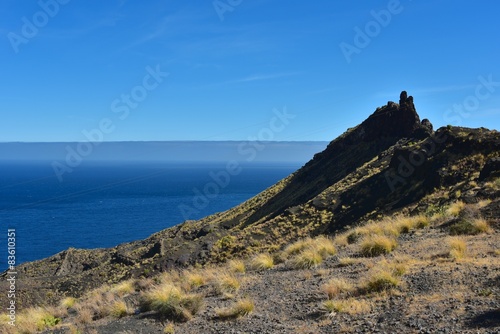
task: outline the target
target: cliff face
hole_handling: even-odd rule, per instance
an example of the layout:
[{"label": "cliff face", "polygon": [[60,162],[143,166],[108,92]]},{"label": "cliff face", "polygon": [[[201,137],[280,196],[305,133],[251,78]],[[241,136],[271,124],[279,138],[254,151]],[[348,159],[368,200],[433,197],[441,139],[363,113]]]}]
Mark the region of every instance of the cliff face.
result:
[{"label": "cliff face", "polygon": [[385,106],[376,110],[371,116],[358,126],[349,130],[341,136],[330,143],[324,151],[318,154],[308,163],[295,174],[285,188],[248,218],[247,224],[253,223],[264,217],[272,216],[282,213],[286,208],[307,202],[369,161],[373,159],[403,138],[424,138],[432,135],[432,128],[421,123],[413,102],[413,97],[402,91],[399,103],[390,102]]},{"label": "cliff face", "polygon": [[[444,205],[454,197],[473,203],[481,197],[494,200],[484,211],[485,218],[497,220],[499,190],[482,186],[499,175],[500,134],[496,131],[450,127],[441,128],[434,132],[429,120],[420,121],[411,96],[402,91],[399,103],[390,102],[377,110],[358,126],[350,129],[329,144],[327,148],[296,172],[248,201],[230,210],[196,221],[190,221],[157,233],[146,239],[103,250],[81,250],[71,249],[44,260],[19,266],[20,296],[27,305],[55,301],[65,294],[77,297],[89,289],[100,285],[104,282],[113,283],[129,277],[151,276],[170,267],[223,261],[234,256],[245,256],[264,251],[272,252],[280,249],[291,241],[310,235],[333,234],[353,226],[395,211],[421,212]],[[432,204],[425,198],[439,190],[452,194],[452,198],[439,198]]]}]

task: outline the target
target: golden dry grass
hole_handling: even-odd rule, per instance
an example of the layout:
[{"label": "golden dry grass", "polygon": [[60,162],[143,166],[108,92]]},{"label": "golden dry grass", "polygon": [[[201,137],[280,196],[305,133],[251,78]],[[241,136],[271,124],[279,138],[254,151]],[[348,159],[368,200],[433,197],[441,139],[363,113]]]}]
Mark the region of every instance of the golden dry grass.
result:
[{"label": "golden dry grass", "polygon": [[273,257],[268,254],[264,253],[255,256],[250,262],[250,268],[257,271],[262,270],[270,269],[274,266],[274,262]]},{"label": "golden dry grass", "polygon": [[228,308],[220,309],[216,310],[217,316],[221,319],[233,319],[248,315],[254,310],[255,306],[254,301],[248,298],[246,298],[236,302]]},{"label": "golden dry grass", "polygon": [[201,295],[189,294],[184,293],[180,288],[170,283],[164,283],[143,294],[141,301],[141,308],[146,311],[156,311],[160,316],[181,321],[186,321],[191,319],[200,309],[203,303],[203,298]]},{"label": "golden dry grass", "polygon": [[25,310],[16,316],[16,328],[19,333],[28,333],[26,334],[34,333],[53,327],[60,323],[61,319],[57,318],[46,309],[41,307],[33,307]]},{"label": "golden dry grass", "polygon": [[305,269],[312,268],[316,267],[323,262],[323,258],[320,252],[314,248],[310,248],[305,250],[294,256],[290,262],[292,267],[296,269]]},{"label": "golden dry grass", "polygon": [[230,260],[227,265],[229,271],[235,273],[245,273],[246,269],[245,264],[243,261],[234,259],[232,260]]},{"label": "golden dry grass", "polygon": [[362,285],[363,289],[367,292],[380,292],[392,289],[398,287],[400,284],[400,280],[398,276],[397,276],[391,271],[381,268],[374,268],[376,269],[368,273],[363,284]]},{"label": "golden dry grass", "polygon": [[312,238],[306,238],[297,241],[289,245],[284,249],[284,253],[288,256],[294,255],[299,253],[311,245],[313,240]]},{"label": "golden dry grass", "polygon": [[185,279],[187,282],[190,288],[194,288],[204,286],[207,282],[207,277],[204,273],[196,271],[185,271],[184,274]]},{"label": "golden dry grass", "polygon": [[321,290],[326,294],[327,294],[328,299],[332,299],[338,295],[343,293],[347,293],[348,294],[354,291],[355,287],[350,283],[344,279],[340,278],[335,278],[331,279],[326,283],[321,286]]},{"label": "golden dry grass", "polygon": [[320,236],[312,240],[312,242],[310,248],[314,249],[324,258],[335,255],[336,254],[336,250],[333,241],[328,238],[324,236]]},{"label": "golden dry grass", "polygon": [[167,324],[164,328],[163,333],[168,334],[175,334],[175,325],[171,322]]},{"label": "golden dry grass", "polygon": [[88,324],[92,322],[93,321],[94,313],[91,308],[87,307],[78,307],[77,310],[77,315],[75,321],[79,324]]},{"label": "golden dry grass", "polygon": [[493,230],[489,224],[488,221],[482,218],[475,218],[477,219],[473,219],[472,224],[474,228],[477,232],[478,234],[481,233],[491,233],[494,231]]},{"label": "golden dry grass", "polygon": [[239,279],[231,273],[223,271],[214,277],[214,283],[216,290],[219,294],[231,294],[237,292],[240,288],[241,285]]},{"label": "golden dry grass", "polygon": [[60,303],[60,306],[63,308],[68,309],[73,307],[77,301],[76,298],[71,297],[67,297],[63,299],[62,299]]},{"label": "golden dry grass", "polygon": [[451,216],[458,216],[462,211],[465,207],[465,203],[462,201],[456,201],[450,205],[446,211],[447,214]]},{"label": "golden dry grass", "polygon": [[130,313],[129,309],[127,305],[123,300],[120,300],[115,302],[110,306],[110,310],[109,312],[111,316],[117,318],[121,318],[129,314]]},{"label": "golden dry grass", "polygon": [[339,259],[339,264],[341,267],[350,266],[361,262],[361,260],[356,258],[348,257],[344,257]]},{"label": "golden dry grass", "polygon": [[345,313],[353,315],[367,313],[371,311],[371,305],[368,301],[364,300],[360,300],[352,298],[345,300],[328,300],[324,302],[322,306],[325,311],[330,314],[333,315],[337,313]]},{"label": "golden dry grass", "polygon": [[119,296],[122,296],[130,294],[134,292],[135,292],[135,280],[131,279],[131,280],[124,281],[112,287],[110,291],[115,294]]},{"label": "golden dry grass", "polygon": [[383,235],[369,235],[364,238],[361,242],[360,247],[360,254],[363,256],[372,257],[390,253],[396,248],[397,242],[394,238]]},{"label": "golden dry grass", "polygon": [[449,255],[453,260],[458,260],[464,258],[467,250],[467,246],[465,241],[463,238],[457,237],[451,237],[448,239]]}]

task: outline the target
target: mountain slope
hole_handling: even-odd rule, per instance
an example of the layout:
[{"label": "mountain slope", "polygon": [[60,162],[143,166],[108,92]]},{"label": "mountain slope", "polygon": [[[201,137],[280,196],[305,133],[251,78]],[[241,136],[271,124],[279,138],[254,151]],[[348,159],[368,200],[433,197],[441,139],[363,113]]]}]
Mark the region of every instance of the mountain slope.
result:
[{"label": "mountain slope", "polygon": [[[391,102],[375,111],[369,118],[330,143],[327,148],[298,171],[246,202],[230,210],[196,221],[188,221],[178,226],[156,233],[147,239],[125,244],[107,250],[82,250],[70,249],[47,259],[22,265],[18,268],[20,285],[19,295],[25,306],[56,302],[63,296],[80,297],[88,291],[105,283],[113,284],[129,278],[152,277],[170,268],[223,262],[232,257],[244,257],[263,252],[278,252],[291,242],[301,238],[325,234],[334,235],[351,230],[354,226],[395,213],[433,215],[457,199],[472,205],[481,199],[492,201],[481,210],[481,215],[494,226],[498,227],[498,191],[500,134],[496,131],[450,127],[441,128],[434,132],[429,121],[425,120],[421,122],[414,106],[412,97],[403,92],[398,103]],[[5,302],[5,296],[0,296],[0,302]],[[6,288],[4,279],[0,288]]]}]

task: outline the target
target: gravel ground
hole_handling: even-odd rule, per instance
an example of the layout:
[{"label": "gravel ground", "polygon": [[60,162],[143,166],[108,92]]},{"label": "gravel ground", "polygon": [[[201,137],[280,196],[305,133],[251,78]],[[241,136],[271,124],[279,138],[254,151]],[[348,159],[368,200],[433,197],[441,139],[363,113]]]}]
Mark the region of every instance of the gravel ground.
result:
[{"label": "gravel ground", "polygon": [[[205,307],[189,322],[175,324],[175,333],[197,334],[202,333],[359,333],[500,333],[500,255],[494,251],[500,248],[499,232],[465,237],[469,251],[467,257],[459,261],[453,261],[446,256],[446,242],[447,234],[439,229],[430,228],[402,236],[397,250],[390,255],[371,258],[356,258],[357,245],[350,245],[339,250],[338,254],[328,259],[315,269],[290,270],[287,263],[279,264],[271,270],[241,274],[242,286],[236,297],[250,296],[255,302],[255,311],[249,315],[236,320],[222,321],[217,319],[215,310],[229,305],[235,300],[209,295],[205,298]],[[332,278],[343,278],[355,284],[362,281],[371,268],[376,268],[378,263],[385,259],[389,260],[405,258],[409,268],[402,278],[402,284],[390,292],[353,295],[358,300],[363,300],[371,304],[371,311],[352,315],[346,313],[328,314],[322,310],[322,303],[327,299],[320,286]],[[116,320],[99,320],[86,329],[84,333],[131,333],[163,333],[166,323],[155,318],[154,314],[145,313]],[[339,259],[344,257],[353,257],[356,261],[350,266],[340,266]],[[60,329],[49,333],[69,333],[69,330]]]}]

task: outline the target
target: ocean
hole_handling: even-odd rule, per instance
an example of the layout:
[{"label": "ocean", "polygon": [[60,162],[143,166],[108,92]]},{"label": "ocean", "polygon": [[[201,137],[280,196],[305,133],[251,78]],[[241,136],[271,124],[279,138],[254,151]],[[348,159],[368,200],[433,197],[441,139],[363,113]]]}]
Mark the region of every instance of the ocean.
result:
[{"label": "ocean", "polygon": [[94,248],[113,247],[119,244],[145,238],[153,233],[180,223],[187,219],[199,219],[210,214],[226,210],[247,200],[301,167],[298,163],[268,163],[262,162],[228,167],[225,163],[142,162],[138,163],[114,162],[85,162],[71,173],[66,174],[62,182],[56,177],[50,162],[0,162],[0,224],[2,229],[0,243],[0,271],[7,269],[7,229],[16,229],[16,264],[36,260],[51,256],[70,247],[81,248]]}]

